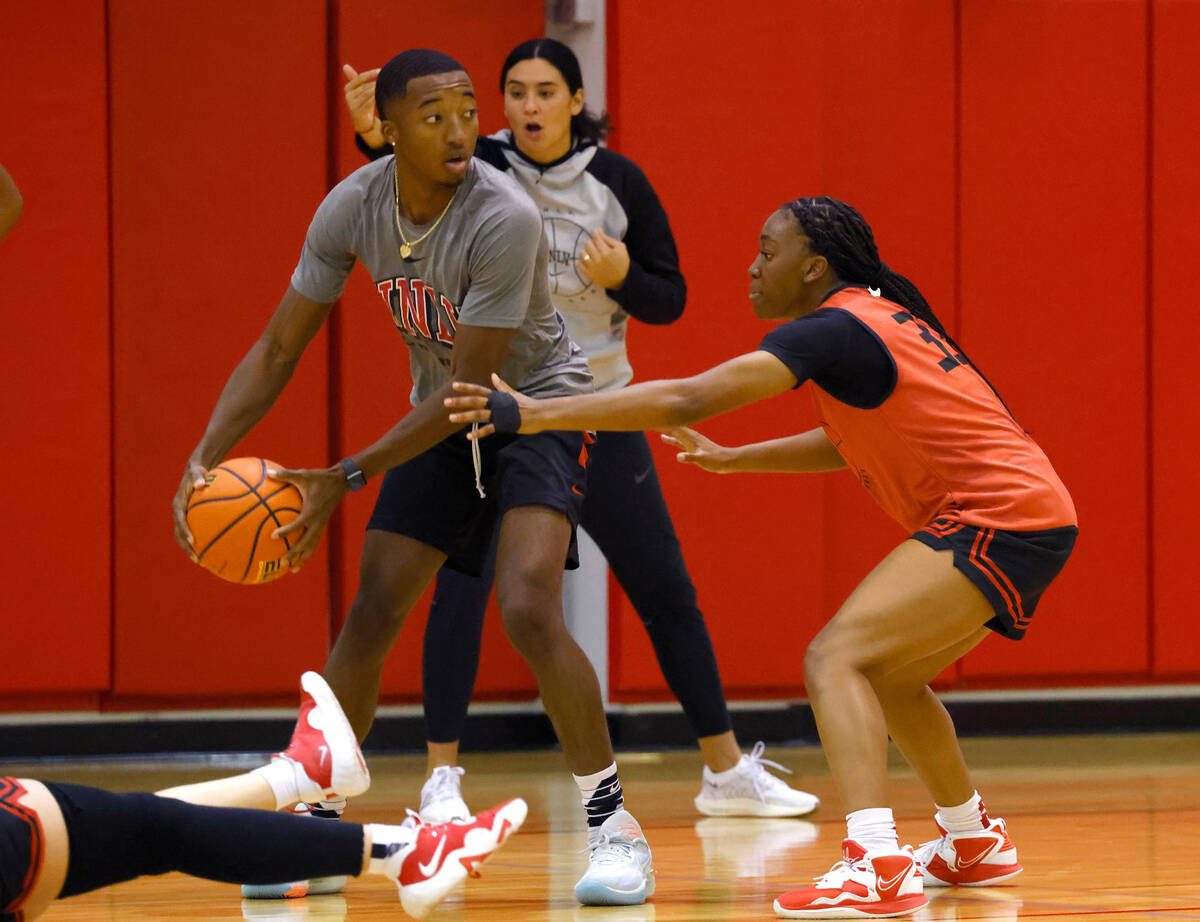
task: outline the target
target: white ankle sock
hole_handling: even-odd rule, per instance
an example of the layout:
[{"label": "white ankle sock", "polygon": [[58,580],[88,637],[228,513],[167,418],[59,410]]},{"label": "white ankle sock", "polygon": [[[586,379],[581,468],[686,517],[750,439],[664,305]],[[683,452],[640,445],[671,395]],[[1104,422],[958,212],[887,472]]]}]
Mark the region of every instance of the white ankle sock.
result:
[{"label": "white ankle sock", "polygon": [[366,828],[371,832],[372,843],[367,872],[377,874],[386,874],[386,867],[388,859],[397,852],[411,847],[416,842],[417,830],[411,827],[376,824],[369,824]]},{"label": "white ankle sock", "polygon": [[890,808],[866,808],[846,815],[847,829],[847,838],[852,839],[868,851],[897,851],[899,847],[893,812]]},{"label": "white ankle sock", "polygon": [[274,760],[263,766],[252,770],[251,774],[259,775],[266,781],[275,797],[276,801],[276,810],[284,809],[300,801],[301,797],[299,791],[294,764],[287,759],[280,758]]},{"label": "white ankle sock", "polygon": [[711,781],[717,784],[722,784],[735,779],[738,774],[738,769],[742,762],[746,758],[744,754],[733,767],[724,771],[718,772],[708,769],[708,776]]},{"label": "white ankle sock", "polygon": [[985,830],[988,822],[986,808],[979,794],[976,790],[970,799],[959,805],[950,807],[937,805],[937,820],[947,832],[957,834],[967,834]]}]

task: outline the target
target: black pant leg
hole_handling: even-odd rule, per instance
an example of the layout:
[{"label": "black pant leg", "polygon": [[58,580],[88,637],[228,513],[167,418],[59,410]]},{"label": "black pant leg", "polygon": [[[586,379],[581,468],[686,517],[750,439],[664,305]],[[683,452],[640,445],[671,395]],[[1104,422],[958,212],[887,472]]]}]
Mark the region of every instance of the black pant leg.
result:
[{"label": "black pant leg", "polygon": [[444,566],[438,573],[424,638],[422,667],[423,681],[423,704],[427,727],[426,740],[437,743],[455,742],[461,739],[478,671],[483,623],[494,577],[496,546],[494,539],[481,575],[477,578]]},{"label": "black pant leg", "polygon": [[47,783],[63,814],[69,841],[68,871],[60,896],[66,897],[141,876],[179,871],[199,877],[232,883],[265,884],[327,876],[357,876],[362,870],[363,828],[358,824],[317,821],[296,815],[259,810],[199,806],[150,794],[119,794],[79,785]]},{"label": "black pant leg", "polygon": [[598,545],[647,630],[665,679],[681,704],[696,736],[712,736],[732,729],[713,648],[663,495],[646,436],[640,432],[601,432],[591,450],[587,493],[581,523]]}]

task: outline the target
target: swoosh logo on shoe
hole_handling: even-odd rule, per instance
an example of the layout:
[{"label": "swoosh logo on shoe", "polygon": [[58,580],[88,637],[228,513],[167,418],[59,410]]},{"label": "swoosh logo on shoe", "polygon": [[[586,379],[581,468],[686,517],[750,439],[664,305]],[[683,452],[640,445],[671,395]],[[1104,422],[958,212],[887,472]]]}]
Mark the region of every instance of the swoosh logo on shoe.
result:
[{"label": "swoosh logo on shoe", "polygon": [[877,884],[876,889],[882,896],[885,891],[897,889],[902,880],[910,868],[906,867],[892,877],[888,878],[877,878]]},{"label": "swoosh logo on shoe", "polygon": [[994,849],[994,845],[989,845],[989,847],[985,848],[976,855],[966,858],[956,853],[956,858],[953,869],[958,870],[966,870],[978,864],[988,856]]},{"label": "swoosh logo on shoe", "polygon": [[418,869],[422,875],[428,877],[432,876],[437,869],[441,862],[441,857],[446,845],[446,838],[442,836],[429,863],[418,862]]}]

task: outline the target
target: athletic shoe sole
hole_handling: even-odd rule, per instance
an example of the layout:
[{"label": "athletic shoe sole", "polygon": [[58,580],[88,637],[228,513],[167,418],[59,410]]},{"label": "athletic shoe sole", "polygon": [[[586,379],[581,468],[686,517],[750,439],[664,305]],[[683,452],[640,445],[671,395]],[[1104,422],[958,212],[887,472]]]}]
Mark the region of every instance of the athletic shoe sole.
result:
[{"label": "athletic shoe sole", "polygon": [[924,879],[924,886],[946,887],[955,886],[978,887],[989,886],[1007,881],[1019,875],[1023,870],[1022,866],[1013,870],[983,879],[975,880],[959,880],[951,882],[942,880],[933,875],[928,869],[922,868]]},{"label": "athletic shoe sole", "polygon": [[300,898],[312,895],[324,895],[342,892],[348,880],[346,876],[332,876],[297,882],[265,885],[242,885],[241,891],[244,899],[270,900]]},{"label": "athletic shoe sole", "polygon": [[875,904],[875,909],[868,908],[869,904],[863,904],[852,906],[832,906],[800,910],[784,908],[777,899],[774,903],[774,910],[778,916],[785,918],[888,918],[912,914],[928,904],[928,899],[922,895],[913,895],[897,900]]},{"label": "athletic shoe sole", "polygon": [[604,885],[597,881],[580,881],[574,890],[576,900],[586,906],[608,906],[637,905],[643,903],[655,893],[656,881],[653,874],[647,874],[641,886],[629,891],[624,891]]},{"label": "athletic shoe sole", "polygon": [[709,799],[698,795],[694,800],[694,805],[699,812],[708,816],[796,817],[803,816],[813,812],[821,802],[813,796],[811,805],[795,807],[765,805],[762,801],[747,798]]}]

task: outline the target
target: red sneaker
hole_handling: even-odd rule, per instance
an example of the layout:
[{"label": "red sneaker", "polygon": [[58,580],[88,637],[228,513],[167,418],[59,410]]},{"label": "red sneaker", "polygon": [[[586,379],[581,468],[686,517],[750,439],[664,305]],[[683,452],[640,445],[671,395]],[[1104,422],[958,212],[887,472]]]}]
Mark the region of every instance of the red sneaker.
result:
[{"label": "red sneaker", "polygon": [[843,844],[843,860],[809,887],[788,892],[777,898],[774,904],[775,914],[787,918],[883,918],[910,914],[929,903],[923,893],[921,872],[910,847],[888,852],[868,852],[854,840],[844,839]]},{"label": "red sneaker", "polygon": [[1007,832],[1004,819],[992,819],[985,830],[964,834],[950,834],[938,823],[941,838],[922,844],[915,853],[929,886],[986,886],[1008,880],[1024,870],[1017,860],[1017,852]]},{"label": "red sneaker", "polygon": [[478,867],[521,826],[527,816],[527,803],[522,799],[516,798],[478,814],[471,820],[432,825],[416,821],[416,841],[413,847],[399,850],[388,860],[387,873],[398,884],[402,906],[409,915],[419,919],[427,915],[454,887],[468,876],[479,877]]},{"label": "red sneaker", "polygon": [[316,802],[355,796],[367,790],[370,784],[370,776],[353,731],[335,695],[321,675],[309,670],[301,676],[301,686],[305,693],[294,732],[287,748],[272,758],[286,759],[295,764],[301,801]]}]

